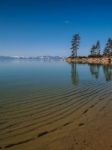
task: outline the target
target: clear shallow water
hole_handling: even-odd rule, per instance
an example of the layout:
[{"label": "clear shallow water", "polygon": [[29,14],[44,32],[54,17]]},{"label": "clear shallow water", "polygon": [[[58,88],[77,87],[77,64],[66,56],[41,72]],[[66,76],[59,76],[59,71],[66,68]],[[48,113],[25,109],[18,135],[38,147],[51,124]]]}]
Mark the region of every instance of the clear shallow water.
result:
[{"label": "clear shallow water", "polygon": [[57,62],[22,61],[5,61],[0,63],[0,149],[20,149],[20,147],[24,150],[30,143],[32,144],[35,140],[37,146],[39,137],[43,138],[44,136],[56,131],[61,128],[63,128],[67,124],[74,122],[75,113],[84,109],[89,105],[95,105],[101,101],[110,101],[112,98],[112,66],[93,65],[83,64],[69,64],[63,61]]}]

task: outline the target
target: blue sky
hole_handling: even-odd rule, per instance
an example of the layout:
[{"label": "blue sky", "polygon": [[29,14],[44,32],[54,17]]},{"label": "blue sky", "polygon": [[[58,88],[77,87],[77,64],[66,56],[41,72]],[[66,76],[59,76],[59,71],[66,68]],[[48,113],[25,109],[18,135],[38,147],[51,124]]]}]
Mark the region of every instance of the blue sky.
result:
[{"label": "blue sky", "polygon": [[27,56],[50,55],[58,55],[65,56],[70,55],[71,40],[74,33],[79,33],[81,37],[80,49],[79,50],[78,55],[85,55],[89,54],[89,50],[94,43],[100,39],[101,45],[102,50],[104,46],[108,37],[112,37],[112,7],[111,9],[112,4],[112,0],[52,0],[0,0],[0,55],[8,55],[13,56],[11,55]]}]

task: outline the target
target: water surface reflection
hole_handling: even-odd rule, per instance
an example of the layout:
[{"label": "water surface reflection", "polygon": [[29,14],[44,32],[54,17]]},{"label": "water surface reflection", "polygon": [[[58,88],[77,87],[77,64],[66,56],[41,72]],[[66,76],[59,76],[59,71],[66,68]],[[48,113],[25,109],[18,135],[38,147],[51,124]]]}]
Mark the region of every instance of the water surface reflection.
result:
[{"label": "water surface reflection", "polygon": [[90,73],[90,75],[93,79],[98,80],[98,79],[100,80],[103,76],[103,80],[107,81],[111,81],[112,79],[112,65],[106,65],[94,64],[90,64],[82,66],[83,69],[85,66],[86,69],[88,65],[89,67],[86,71],[85,68],[83,73],[83,71],[81,72],[80,73],[81,67],[80,69],[80,64],[74,63],[70,63],[71,67],[71,80],[73,85],[78,85],[81,80],[85,75],[86,77],[84,78],[87,78],[87,75],[89,79],[88,73],[89,75]]},{"label": "water surface reflection", "polygon": [[71,63],[71,76],[72,82],[75,86],[76,85],[79,83],[79,77],[77,68],[77,64],[75,63]]},{"label": "water surface reflection", "polygon": [[111,81],[112,79],[112,65],[105,65],[103,66],[103,70],[105,77],[106,82],[107,81]]},{"label": "water surface reflection", "polygon": [[98,79],[99,77],[99,70],[101,65],[97,64],[89,64],[91,74],[94,78]]}]

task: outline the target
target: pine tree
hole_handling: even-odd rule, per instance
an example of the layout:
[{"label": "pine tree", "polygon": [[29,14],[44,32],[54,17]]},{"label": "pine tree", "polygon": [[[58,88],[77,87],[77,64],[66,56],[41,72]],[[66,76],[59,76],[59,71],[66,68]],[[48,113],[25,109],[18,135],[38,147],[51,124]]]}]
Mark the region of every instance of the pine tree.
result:
[{"label": "pine tree", "polygon": [[96,47],[97,46],[93,45],[90,52],[92,56],[95,55]]},{"label": "pine tree", "polygon": [[112,55],[112,39],[110,37],[107,41],[103,54],[106,56],[108,56]]},{"label": "pine tree", "polygon": [[79,47],[80,39],[80,38],[79,34],[75,34],[73,37],[73,38],[71,42],[72,47],[71,45],[72,52],[71,56],[72,58],[77,57],[77,51]]},{"label": "pine tree", "polygon": [[96,44],[97,55],[100,55],[100,42],[98,40]]},{"label": "pine tree", "polygon": [[105,56],[109,56],[110,52],[109,48],[106,46],[103,53]]},{"label": "pine tree", "polygon": [[90,52],[92,56],[96,56],[100,55],[100,42],[98,40],[97,43],[94,45],[92,47],[90,51]]},{"label": "pine tree", "polygon": [[112,39],[111,39],[109,47],[110,49],[110,54],[112,57]]}]

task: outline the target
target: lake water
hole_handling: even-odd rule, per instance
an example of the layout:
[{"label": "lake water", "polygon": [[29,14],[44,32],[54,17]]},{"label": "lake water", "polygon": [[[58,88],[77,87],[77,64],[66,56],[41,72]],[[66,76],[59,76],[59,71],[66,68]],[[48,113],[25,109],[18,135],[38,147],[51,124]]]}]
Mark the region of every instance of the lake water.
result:
[{"label": "lake water", "polygon": [[[100,65],[76,64],[69,64],[63,61],[23,61],[16,60],[12,61],[0,61],[0,149],[19,150],[56,150],[67,150],[72,149],[71,146],[72,144],[73,149],[79,150],[81,145],[86,147],[87,145],[83,143],[84,139],[87,138],[88,146],[91,150],[95,146],[91,147],[93,143],[99,144],[100,149],[104,144],[97,143],[98,134],[101,138],[103,131],[104,138],[101,143],[107,138],[111,138],[109,139],[112,140],[112,126],[111,122],[112,114],[112,65],[104,66]],[[106,150],[111,149],[111,141],[107,140]],[[92,144],[90,140],[93,131],[97,136],[93,137]],[[72,142],[75,135],[75,140],[78,142]],[[94,124],[96,120],[96,126]],[[82,134],[85,133],[85,137]],[[81,143],[79,145],[76,143]],[[87,128],[86,123],[88,126]]]}]

